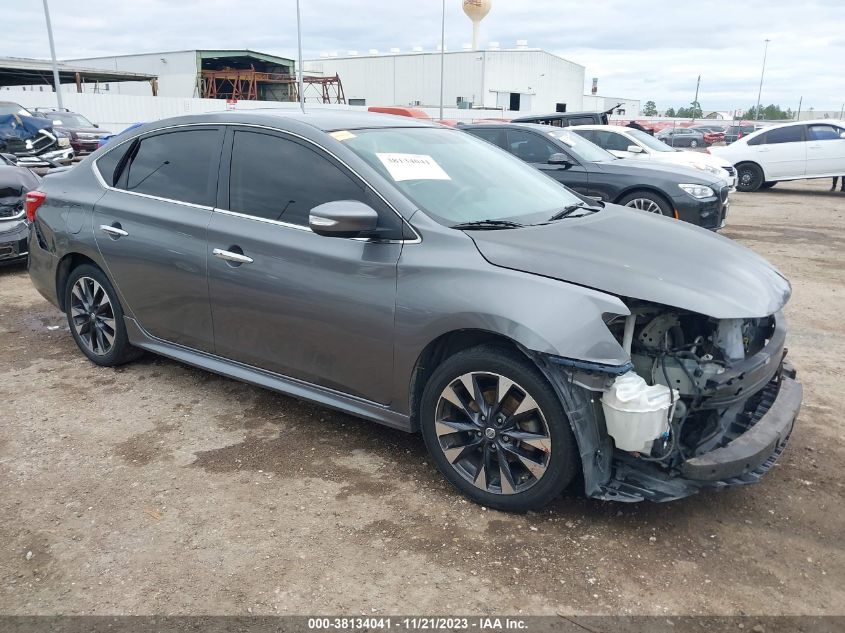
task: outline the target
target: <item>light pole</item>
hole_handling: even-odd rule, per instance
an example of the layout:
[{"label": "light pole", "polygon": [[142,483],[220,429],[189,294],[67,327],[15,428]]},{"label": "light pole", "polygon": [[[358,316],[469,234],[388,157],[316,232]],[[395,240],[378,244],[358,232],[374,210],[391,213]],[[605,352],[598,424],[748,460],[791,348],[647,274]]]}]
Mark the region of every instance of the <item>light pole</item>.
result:
[{"label": "light pole", "polygon": [[60,111],[63,107],[60,79],[56,56],[53,36],[48,5],[48,0],[43,0],[44,11],[45,15],[48,37],[51,54],[53,75],[54,81],[54,86],[57,98],[57,104]]},{"label": "light pole", "polygon": [[764,55],[760,81],[758,92],[757,105],[755,111],[755,120],[759,120],[760,116],[760,103],[763,80],[765,69],[767,54],[767,50],[770,39],[765,39]]},{"label": "light pole", "polygon": [[303,85],[303,79],[302,52],[301,29],[300,6],[299,0],[296,0],[297,30],[298,52],[298,58],[297,63],[299,72],[298,75],[298,87],[300,107],[302,112],[305,113],[305,99]]},{"label": "light pole", "polygon": [[442,0],[442,13],[441,36],[441,43],[440,94],[439,118],[442,122],[443,118],[444,88],[445,47],[445,19],[446,1]]}]

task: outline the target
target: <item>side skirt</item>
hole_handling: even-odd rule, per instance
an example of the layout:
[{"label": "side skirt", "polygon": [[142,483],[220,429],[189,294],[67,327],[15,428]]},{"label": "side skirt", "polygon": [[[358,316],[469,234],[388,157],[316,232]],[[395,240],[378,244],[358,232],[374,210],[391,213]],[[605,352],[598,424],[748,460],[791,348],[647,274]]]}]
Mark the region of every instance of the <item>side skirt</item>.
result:
[{"label": "side skirt", "polygon": [[384,406],[309,383],[270,372],[203,352],[194,350],[158,339],[149,334],[132,318],[124,317],[129,340],[132,345],[165,357],[237,380],[245,382],[290,396],[303,399],[359,417],[407,432],[413,432],[410,417],[396,412]]}]

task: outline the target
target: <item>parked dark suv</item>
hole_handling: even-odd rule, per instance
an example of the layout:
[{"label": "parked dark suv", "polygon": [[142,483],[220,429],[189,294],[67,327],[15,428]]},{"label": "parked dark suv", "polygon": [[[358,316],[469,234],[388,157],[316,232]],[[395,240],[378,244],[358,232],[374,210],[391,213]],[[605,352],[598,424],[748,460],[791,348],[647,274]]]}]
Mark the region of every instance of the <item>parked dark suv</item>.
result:
[{"label": "parked dark suv", "polygon": [[558,495],[580,473],[587,495],[612,500],[672,500],[701,490],[757,481],[783,451],[801,402],[801,388],[785,358],[783,308],[791,294],[788,281],[762,258],[732,241],[669,218],[607,204],[596,207],[504,151],[465,133],[408,118],[338,111],[305,114],[256,110],[183,117],[148,124],[116,139],[69,171],[48,176],[28,197],[30,274],[36,289],[66,313],[70,331],[83,354],[98,365],[115,366],[146,350],[408,431],[420,431],[437,467],[451,483],[479,503],[506,510],[535,509]]},{"label": "parked dark suv", "polygon": [[671,217],[714,230],[723,228],[729,205],[730,187],[717,176],[684,165],[645,163],[639,159],[620,159],[574,132],[532,124],[494,124],[465,124],[460,129],[486,140],[522,159],[549,176],[584,196]]},{"label": "parked dark suv", "polygon": [[53,127],[66,133],[70,139],[70,143],[77,155],[82,156],[95,151],[99,146],[99,142],[102,137],[110,136],[112,132],[99,129],[98,125],[92,122],[84,116],[66,109],[59,110],[45,109],[36,109],[37,115],[50,120]]}]

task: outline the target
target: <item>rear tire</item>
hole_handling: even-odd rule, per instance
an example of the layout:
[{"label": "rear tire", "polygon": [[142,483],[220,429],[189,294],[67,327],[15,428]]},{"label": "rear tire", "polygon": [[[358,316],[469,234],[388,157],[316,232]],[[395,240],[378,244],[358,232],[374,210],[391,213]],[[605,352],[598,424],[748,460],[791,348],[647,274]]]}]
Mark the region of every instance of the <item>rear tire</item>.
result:
[{"label": "rear tire", "polygon": [[66,284],[64,302],[69,328],[74,339],[81,351],[95,364],[110,367],[126,363],[139,357],[143,352],[129,343],[124,320],[124,314],[116,292],[105,274],[98,267],[88,264],[84,264],[72,270]]},{"label": "rear tire", "polygon": [[556,393],[537,367],[519,353],[503,346],[485,345],[460,352],[444,361],[433,373],[425,387],[420,406],[420,422],[423,438],[436,466],[448,481],[476,503],[504,511],[522,512],[541,508],[561,494],[581,468],[574,436],[567,416]]},{"label": "rear tire", "polygon": [[764,177],[762,169],[757,165],[753,163],[740,163],[737,167],[737,189],[742,192],[751,192],[756,191],[764,184]]},{"label": "rear tire", "polygon": [[661,195],[651,191],[645,190],[640,190],[629,193],[620,199],[617,204],[650,212],[674,218],[674,213],[671,204]]}]

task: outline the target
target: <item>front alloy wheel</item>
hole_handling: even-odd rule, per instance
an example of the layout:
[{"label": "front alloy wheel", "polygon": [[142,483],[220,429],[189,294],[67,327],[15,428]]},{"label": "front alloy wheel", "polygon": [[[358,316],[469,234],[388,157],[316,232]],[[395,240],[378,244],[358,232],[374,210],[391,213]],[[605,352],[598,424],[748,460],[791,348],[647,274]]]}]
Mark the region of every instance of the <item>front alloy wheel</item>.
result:
[{"label": "front alloy wheel", "polygon": [[435,428],[440,448],[455,471],[481,490],[497,494],[509,495],[525,491],[535,485],[545,474],[551,457],[552,443],[545,417],[536,402],[522,386],[499,374],[476,372],[463,374],[445,388],[440,395],[436,413]]},{"label": "front alloy wheel", "polygon": [[474,501],[488,507],[509,511],[536,510],[556,498],[572,480],[580,468],[577,444],[561,400],[547,378],[527,356],[509,347],[494,343],[463,350],[440,362],[427,381],[420,400],[419,417],[423,438],[437,468],[450,483]]}]

